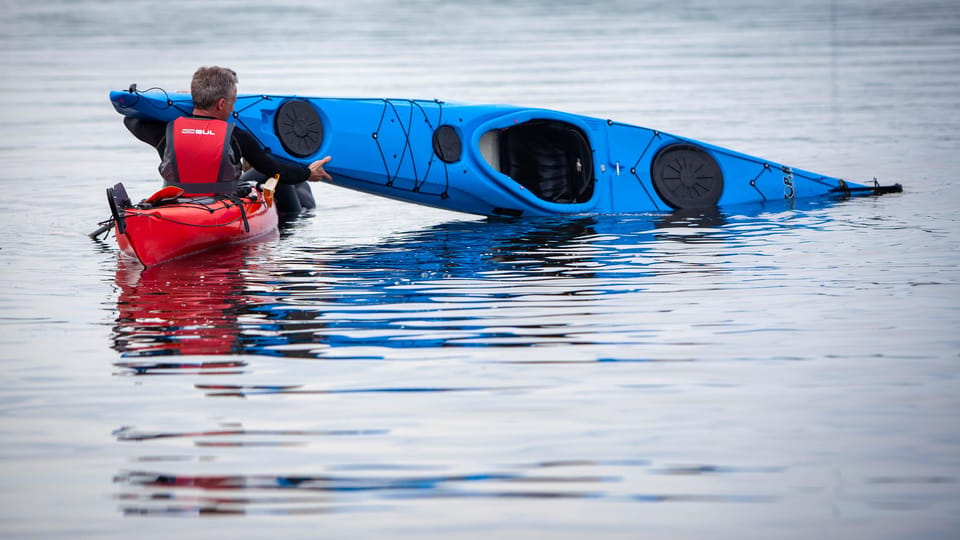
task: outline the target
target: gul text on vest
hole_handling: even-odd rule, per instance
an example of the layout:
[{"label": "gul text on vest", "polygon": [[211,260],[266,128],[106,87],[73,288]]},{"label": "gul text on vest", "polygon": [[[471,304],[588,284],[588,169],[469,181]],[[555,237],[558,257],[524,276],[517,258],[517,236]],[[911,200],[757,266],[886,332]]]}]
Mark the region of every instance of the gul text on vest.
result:
[{"label": "gul text on vest", "polygon": [[181,129],[181,134],[194,135],[216,135],[215,131],[203,129],[186,128]]}]

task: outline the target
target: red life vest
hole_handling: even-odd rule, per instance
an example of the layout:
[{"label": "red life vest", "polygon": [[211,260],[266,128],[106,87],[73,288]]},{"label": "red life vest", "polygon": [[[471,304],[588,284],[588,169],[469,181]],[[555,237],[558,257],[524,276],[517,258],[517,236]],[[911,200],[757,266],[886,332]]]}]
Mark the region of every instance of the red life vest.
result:
[{"label": "red life vest", "polygon": [[235,154],[231,143],[234,126],[224,121],[210,118],[180,117],[167,124],[166,146],[160,168],[165,184],[180,187],[188,195],[233,194],[242,171],[239,156]]}]

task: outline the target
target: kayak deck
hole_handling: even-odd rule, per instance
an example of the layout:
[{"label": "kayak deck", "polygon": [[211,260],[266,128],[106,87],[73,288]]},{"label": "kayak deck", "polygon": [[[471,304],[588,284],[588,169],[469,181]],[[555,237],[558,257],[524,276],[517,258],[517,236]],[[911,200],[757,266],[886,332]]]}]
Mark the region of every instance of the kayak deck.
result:
[{"label": "kayak deck", "polygon": [[[709,208],[827,196],[871,195],[902,191],[900,185],[872,186],[813,172],[659,130],[553,110],[490,104],[474,104],[412,99],[345,98],[239,94],[231,121],[254,136],[262,146],[279,157],[305,164],[328,154],[334,158],[326,168],[335,185],[406,202],[491,217],[642,213]],[[169,121],[192,110],[190,95],[137,90],[134,84],[129,90],[111,92],[111,102],[121,115]]]}]

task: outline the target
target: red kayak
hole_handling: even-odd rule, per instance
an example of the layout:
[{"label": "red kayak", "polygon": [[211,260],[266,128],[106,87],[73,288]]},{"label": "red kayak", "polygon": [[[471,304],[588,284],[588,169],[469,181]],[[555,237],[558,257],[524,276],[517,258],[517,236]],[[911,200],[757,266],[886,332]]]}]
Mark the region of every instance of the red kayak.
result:
[{"label": "red kayak", "polygon": [[248,196],[222,196],[178,197],[183,192],[178,188],[165,188],[137,205],[132,205],[122,184],[118,184],[106,191],[113,216],[113,225],[118,245],[124,253],[139,260],[145,266],[151,266],[225,245],[251,241],[277,230],[278,224],[277,210],[259,189],[252,188]]}]

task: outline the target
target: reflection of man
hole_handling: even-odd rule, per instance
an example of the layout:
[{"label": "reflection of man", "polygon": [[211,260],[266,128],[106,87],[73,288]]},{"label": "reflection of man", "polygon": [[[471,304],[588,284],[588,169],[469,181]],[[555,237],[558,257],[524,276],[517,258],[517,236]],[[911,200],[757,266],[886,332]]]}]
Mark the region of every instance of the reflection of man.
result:
[{"label": "reflection of man", "polygon": [[191,87],[194,108],[192,116],[178,118],[169,123],[125,117],[124,124],[137,138],[157,148],[162,159],[160,170],[166,184],[183,188],[186,194],[234,194],[242,172],[241,159],[246,160],[253,168],[267,176],[280,175],[280,184],[293,185],[307,181],[331,180],[323,166],[331,159],[329,155],[306,166],[297,163],[277,160],[267,154],[252,135],[238,126],[226,122],[233,110],[237,95],[237,76],[233,70],[217,66],[199,68],[193,76]]}]

